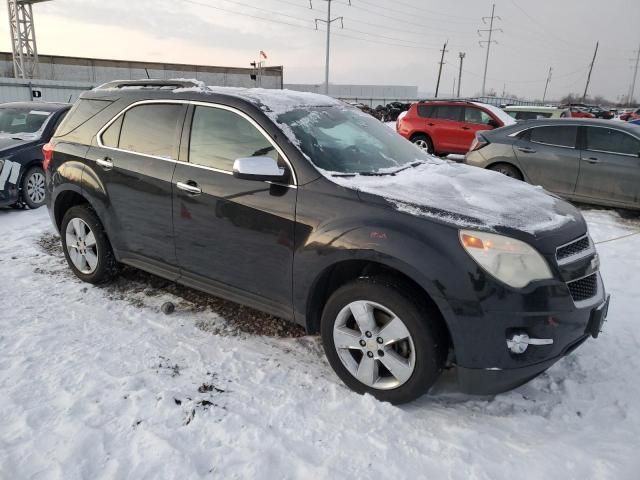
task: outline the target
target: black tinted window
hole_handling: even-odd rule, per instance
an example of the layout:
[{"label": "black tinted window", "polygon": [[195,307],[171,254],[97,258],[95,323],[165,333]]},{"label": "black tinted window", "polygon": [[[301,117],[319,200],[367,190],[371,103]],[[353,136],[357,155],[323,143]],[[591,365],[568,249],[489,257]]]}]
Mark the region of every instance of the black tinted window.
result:
[{"label": "black tinted window", "polygon": [[58,136],[66,135],[96,115],[110,105],[113,102],[105,100],[97,100],[79,99],[73,106],[68,113],[56,132],[57,137]]},{"label": "black tinted window", "polygon": [[217,108],[196,106],[192,122],[189,152],[189,162],[227,171],[232,171],[234,161],[239,158],[245,158],[255,156],[268,156],[278,161],[278,153],[270,142],[246,119],[235,113]]},{"label": "black tinted window", "polygon": [[439,106],[435,108],[435,112],[434,117],[440,119],[444,119],[456,121],[461,121],[463,113],[463,107],[453,106]]},{"label": "black tinted window", "polygon": [[121,129],[123,118],[123,116],[121,116],[105,130],[102,135],[102,142],[105,146],[118,148]]},{"label": "black tinted window", "polygon": [[125,113],[120,135],[119,146],[122,149],[144,154],[176,159],[177,155],[177,136],[179,124],[182,118],[183,106],[170,104],[150,104],[134,107]]},{"label": "black tinted window", "polygon": [[425,105],[418,105],[417,109],[418,113],[418,116],[426,118],[432,118],[434,113],[434,108],[433,106]]},{"label": "black tinted window", "polygon": [[587,127],[587,148],[590,150],[595,150],[634,155],[640,154],[640,141],[630,135],[620,131],[607,128],[603,128]]},{"label": "black tinted window", "polygon": [[550,118],[552,114],[551,112],[534,112],[518,111],[516,112],[509,112],[511,113],[515,113],[516,120],[522,120],[539,119]]},{"label": "black tinted window", "polygon": [[540,127],[530,130],[529,137],[530,141],[540,143],[559,146],[570,147],[575,147],[577,132],[577,126],[548,126],[546,127]]},{"label": "black tinted window", "polygon": [[482,110],[478,108],[470,107],[464,107],[464,116],[465,114],[464,120],[465,122],[483,124],[488,124],[492,119],[487,113]]}]

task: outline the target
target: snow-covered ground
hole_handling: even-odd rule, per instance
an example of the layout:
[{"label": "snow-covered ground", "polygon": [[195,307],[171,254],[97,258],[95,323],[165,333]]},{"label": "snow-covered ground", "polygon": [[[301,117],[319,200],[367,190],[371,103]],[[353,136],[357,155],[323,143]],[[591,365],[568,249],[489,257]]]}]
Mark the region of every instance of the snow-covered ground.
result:
[{"label": "snow-covered ground", "polygon": [[[471,397],[456,392],[454,372],[447,373],[431,394],[407,406],[396,407],[348,391],[331,371],[316,337],[267,337],[235,332],[220,315],[208,308],[197,308],[160,282],[121,284],[118,288],[89,286],[73,277],[54,241],[46,209],[31,211],[0,210],[0,479],[97,479],[286,478],[573,479],[640,479],[640,317],[637,306],[640,289],[640,234],[607,241],[640,231],[640,220],[624,220],[614,212],[594,209],[584,211],[601,255],[604,280],[613,297],[609,319],[600,338],[587,343],[532,382],[509,393],[490,397]],[[160,305],[169,299],[179,306],[171,316],[160,313]]]}]

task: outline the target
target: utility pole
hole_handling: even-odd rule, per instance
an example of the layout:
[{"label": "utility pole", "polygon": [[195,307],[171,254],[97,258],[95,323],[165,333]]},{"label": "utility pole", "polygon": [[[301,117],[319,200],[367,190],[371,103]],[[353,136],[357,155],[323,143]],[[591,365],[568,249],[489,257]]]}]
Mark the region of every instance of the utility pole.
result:
[{"label": "utility pole", "polygon": [[584,103],[586,99],[590,82],[590,80],[593,68],[595,62],[599,44],[599,40],[596,44],[596,45],[592,61],[590,65],[587,81],[582,99],[582,103]]},{"label": "utility pole", "polygon": [[481,48],[485,43],[487,48],[485,62],[483,79],[482,90],[482,96],[485,96],[486,85],[486,81],[490,49],[492,43],[497,43],[496,41],[492,40],[493,32],[498,31],[502,32],[502,29],[494,29],[493,25],[495,19],[502,20],[501,17],[495,15],[495,4],[493,4],[491,17],[482,17],[483,24],[486,24],[488,18],[490,20],[489,29],[479,29],[478,33],[481,37],[483,32],[488,32],[488,41],[479,41]]},{"label": "utility pole", "polygon": [[[330,54],[330,44],[331,24],[335,21],[341,21],[341,26],[343,29],[343,18],[342,16],[331,19],[331,4],[333,0],[323,0],[327,2],[327,16],[326,20],[316,18],[315,21],[316,30],[318,27],[318,22],[325,23],[326,25],[326,47],[325,70],[325,74],[324,91],[325,95],[329,95],[329,76]],[[349,6],[351,5],[351,1],[349,0]],[[310,0],[311,9],[312,8],[312,4]]]},{"label": "utility pole", "polygon": [[456,79],[454,75],[453,82],[452,97],[455,96],[456,88]]},{"label": "utility pole", "polygon": [[636,53],[634,72],[632,82],[629,90],[628,101],[628,106],[631,106],[633,99],[637,77],[640,61],[640,44]]},{"label": "utility pole", "polygon": [[465,52],[459,52],[459,70],[458,83],[457,94],[457,98],[460,98],[461,85],[461,81],[463,64],[464,59],[466,55]]},{"label": "utility pole", "polygon": [[442,68],[445,62],[444,61],[444,55],[449,51],[445,49],[447,48],[448,39],[444,44],[442,51],[441,49],[442,54],[441,56],[441,60],[439,63],[439,69],[437,83],[435,93],[435,98],[437,98],[438,94],[441,77]]},{"label": "utility pole", "polygon": [[545,101],[548,88],[552,75],[552,67],[550,67],[549,70],[542,99],[542,100],[543,105]]}]

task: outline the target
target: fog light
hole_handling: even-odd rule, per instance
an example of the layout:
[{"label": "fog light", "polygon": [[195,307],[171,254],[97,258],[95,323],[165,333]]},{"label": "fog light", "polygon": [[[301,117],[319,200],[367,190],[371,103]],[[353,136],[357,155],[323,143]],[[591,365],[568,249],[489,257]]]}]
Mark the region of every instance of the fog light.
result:
[{"label": "fog light", "polygon": [[547,339],[531,338],[525,333],[521,333],[519,334],[515,334],[506,340],[507,346],[510,351],[515,354],[520,354],[524,353],[527,349],[529,345],[548,345],[553,344],[553,339]]}]

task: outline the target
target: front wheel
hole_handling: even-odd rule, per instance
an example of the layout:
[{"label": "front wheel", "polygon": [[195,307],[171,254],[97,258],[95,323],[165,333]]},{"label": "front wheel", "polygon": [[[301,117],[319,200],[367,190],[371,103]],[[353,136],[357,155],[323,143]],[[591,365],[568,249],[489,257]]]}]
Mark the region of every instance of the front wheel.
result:
[{"label": "front wheel", "polygon": [[102,225],[94,211],[85,205],[78,205],[68,210],[64,216],[60,230],[65,257],[73,272],[83,281],[94,284],[105,283],[112,279],[118,272],[118,264]]},{"label": "front wheel", "polygon": [[428,136],[424,135],[417,135],[410,140],[419,148],[427,153],[432,154],[434,153],[434,149],[432,140]]},{"label": "front wheel", "polygon": [[32,166],[25,174],[22,181],[22,200],[29,208],[34,209],[41,207],[45,202],[45,177],[44,170],[39,166]]},{"label": "front wheel", "polygon": [[324,349],[331,366],[346,385],[358,393],[369,393],[380,400],[398,404],[412,401],[428,391],[440,374],[446,353],[446,344],[439,328],[439,315],[427,303],[420,300],[418,295],[408,294],[411,290],[391,280],[376,277],[359,279],[340,288],[331,295],[323,311],[321,330]]}]

